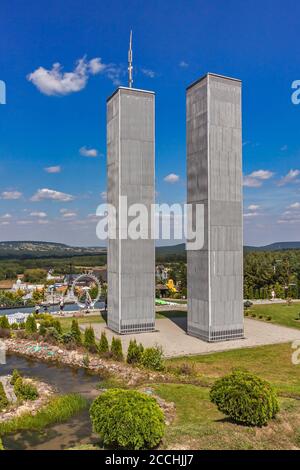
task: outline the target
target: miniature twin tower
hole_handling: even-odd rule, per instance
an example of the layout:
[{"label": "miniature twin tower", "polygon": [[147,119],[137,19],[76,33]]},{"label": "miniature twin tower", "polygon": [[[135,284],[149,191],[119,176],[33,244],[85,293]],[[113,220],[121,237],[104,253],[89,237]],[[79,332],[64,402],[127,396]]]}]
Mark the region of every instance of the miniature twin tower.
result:
[{"label": "miniature twin tower", "polygon": [[[188,302],[187,333],[209,342],[243,338],[243,305],[242,190],[241,93],[241,81],[209,73],[187,88],[186,102],[187,116],[187,185],[188,203],[192,205],[200,204],[204,205],[204,245],[201,249],[187,250],[187,294]],[[107,141],[108,203],[115,207],[117,219],[117,237],[108,241],[108,327],[120,334],[155,331],[155,240],[150,238],[133,240],[123,236],[122,232],[128,224],[130,217],[123,210],[120,196],[127,196],[128,205],[139,203],[147,207],[150,221],[151,207],[155,202],[155,93],[132,88],[132,53],[130,40],[129,61],[129,87],[119,87],[107,101]]]}]

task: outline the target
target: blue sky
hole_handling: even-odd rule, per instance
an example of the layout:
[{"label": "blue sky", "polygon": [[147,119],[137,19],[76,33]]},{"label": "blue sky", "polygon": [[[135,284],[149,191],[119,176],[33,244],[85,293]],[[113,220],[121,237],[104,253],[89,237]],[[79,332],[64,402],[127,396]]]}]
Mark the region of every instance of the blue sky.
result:
[{"label": "blue sky", "polygon": [[[243,82],[243,165],[245,178],[244,195],[244,243],[258,245],[278,241],[300,239],[300,146],[299,137],[300,107],[291,103],[292,82],[300,78],[299,31],[299,1],[254,0],[250,3],[234,0],[137,1],[45,0],[2,0],[0,7],[0,78],[7,84],[7,105],[0,105],[0,240],[32,239],[63,242],[78,245],[95,245],[97,241],[95,234],[96,221],[93,215],[98,204],[104,201],[106,188],[106,122],[105,107],[106,99],[119,84],[126,85],[127,54],[129,30],[134,29],[134,86],[156,91],[156,185],[158,202],[181,203],[186,199],[185,102],[185,87],[208,71],[240,78]],[[171,174],[178,176],[171,178],[164,179]]]}]

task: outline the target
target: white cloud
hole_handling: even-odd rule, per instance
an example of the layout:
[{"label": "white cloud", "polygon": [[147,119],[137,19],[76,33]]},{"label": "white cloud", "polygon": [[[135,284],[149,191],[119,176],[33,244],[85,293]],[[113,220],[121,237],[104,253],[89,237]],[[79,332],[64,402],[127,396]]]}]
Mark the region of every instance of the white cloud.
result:
[{"label": "white cloud", "polygon": [[8,213],[4,214],[4,215],[0,217],[2,219],[8,219],[12,218],[12,215]]},{"label": "white cloud", "polygon": [[282,151],[286,151],[288,148],[288,144],[287,146],[286,144],[282,146],[280,150]]},{"label": "white cloud", "polygon": [[22,197],[22,193],[18,191],[5,191],[1,193],[1,197],[2,199],[11,200],[16,200],[21,198]]},{"label": "white cloud", "polygon": [[10,224],[10,222],[6,221],[1,221],[0,224],[2,226],[6,226]]},{"label": "white cloud", "polygon": [[62,96],[79,91],[85,88],[89,78],[89,74],[94,75],[104,71],[106,69],[106,65],[102,63],[100,58],[95,58],[88,61],[83,57],[76,62],[76,66],[72,72],[63,72],[63,68],[60,63],[53,64],[51,69],[47,69],[41,66],[27,76],[27,79],[35,85],[41,93],[50,96]]},{"label": "white cloud", "polygon": [[245,176],[243,180],[243,186],[248,187],[257,188],[262,186],[262,181],[260,181],[256,179],[249,176]]},{"label": "white cloud", "polygon": [[178,182],[179,180],[179,176],[173,173],[171,173],[165,177],[164,180],[165,182],[172,183],[172,184]]},{"label": "white cloud", "polygon": [[263,182],[264,181],[270,179],[274,174],[274,173],[268,170],[263,170],[262,169],[254,171],[250,174],[245,176],[243,180],[243,186],[248,187],[257,188],[262,186]]},{"label": "white cloud", "polygon": [[291,169],[283,178],[279,181],[278,186],[283,186],[286,184],[297,182],[297,178],[300,174],[300,171],[296,169],[296,170]]},{"label": "white cloud", "polygon": [[154,78],[156,75],[156,74],[153,70],[144,68],[141,69],[141,70],[144,75],[150,78]]},{"label": "white cloud", "polygon": [[249,211],[255,211],[259,209],[261,207],[258,205],[251,204],[253,205],[249,205],[248,208]]},{"label": "white cloud", "polygon": [[94,58],[89,61],[89,69],[91,74],[94,75],[95,75],[104,71],[106,67],[106,65],[102,63],[101,58]]},{"label": "white cloud", "polygon": [[77,216],[77,213],[75,212],[69,211],[71,212],[65,211],[63,213],[63,217],[66,218],[72,218]]},{"label": "white cloud", "polygon": [[30,216],[34,217],[43,218],[47,217],[47,214],[44,212],[32,212],[31,211]]},{"label": "white cloud", "polygon": [[79,149],[79,151],[80,155],[86,157],[91,157],[93,158],[98,156],[98,150],[93,148],[90,148],[90,149],[85,146],[84,146]]},{"label": "white cloud", "polygon": [[104,190],[101,194],[101,199],[105,201],[107,200],[107,192],[105,191]]},{"label": "white cloud", "polygon": [[66,202],[71,201],[75,198],[72,195],[54,190],[53,190],[46,188],[42,188],[44,189],[40,189],[32,196],[31,201],[35,202],[43,200],[52,200]]},{"label": "white cloud", "polygon": [[247,212],[249,213],[245,213],[242,215],[246,218],[255,217],[259,215],[259,213],[257,212]]},{"label": "white cloud", "polygon": [[300,209],[300,203],[298,202],[296,202],[292,204],[289,206],[289,208],[294,209]]},{"label": "white cloud", "polygon": [[53,174],[62,172],[61,171],[61,166],[49,166],[51,167],[47,167],[43,169],[48,173]]},{"label": "white cloud", "polygon": [[179,66],[183,68],[187,68],[188,67],[188,63],[185,61],[183,60],[179,62]]},{"label": "white cloud", "polygon": [[267,180],[271,178],[274,174],[274,173],[268,170],[264,170],[260,169],[253,172],[248,176],[251,178],[253,178],[261,180]]}]

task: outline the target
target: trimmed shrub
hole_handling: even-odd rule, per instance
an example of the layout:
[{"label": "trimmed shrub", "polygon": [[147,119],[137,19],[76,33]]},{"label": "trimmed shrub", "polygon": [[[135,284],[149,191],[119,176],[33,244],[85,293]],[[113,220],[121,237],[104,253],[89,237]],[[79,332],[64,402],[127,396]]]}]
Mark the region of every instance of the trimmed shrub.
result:
[{"label": "trimmed shrub", "polygon": [[81,333],[78,322],[76,319],[74,319],[72,320],[71,329],[71,333],[73,337],[73,338],[77,345],[81,345],[82,344]]},{"label": "trimmed shrub", "polygon": [[111,355],[114,360],[122,362],[124,358],[123,356],[122,343],[120,339],[118,338],[113,337],[112,339],[111,348]]},{"label": "trimmed shrub", "polygon": [[14,387],[14,391],[17,398],[21,400],[30,400],[32,401],[38,398],[39,395],[36,387],[32,384],[23,380],[20,376],[15,382]]},{"label": "trimmed shrub", "polygon": [[16,322],[15,322],[11,324],[10,327],[12,330],[18,330],[19,328],[19,324]]},{"label": "trimmed shrub", "polygon": [[21,377],[21,376],[20,372],[16,369],[14,369],[12,375],[12,379],[11,377],[10,384],[13,385],[14,385],[17,379]]},{"label": "trimmed shrub", "polygon": [[216,381],[210,391],[210,398],[212,403],[216,404],[219,410],[226,415],[233,421],[237,423],[242,423],[251,426],[262,426],[267,424],[269,420],[273,419],[279,410],[279,405],[276,393],[270,383],[246,371],[236,370],[231,373]]},{"label": "trimmed shrub", "polygon": [[130,341],[127,353],[127,363],[132,364],[138,364],[141,362],[142,356],[144,349],[143,345],[140,343],[138,346],[136,339],[132,339],[134,340],[130,340]]},{"label": "trimmed shrub", "polygon": [[36,333],[37,331],[37,324],[35,319],[33,315],[29,315],[26,320],[25,325],[25,331],[30,334],[32,333]]},{"label": "trimmed shrub", "polygon": [[271,316],[267,316],[266,320],[267,318],[267,321],[271,321],[272,319],[272,317]]},{"label": "trimmed shrub", "polygon": [[162,348],[157,346],[155,347],[146,348],[142,354],[141,363],[145,368],[160,371],[164,369],[163,354]]},{"label": "trimmed shrub", "polygon": [[109,345],[107,337],[105,332],[103,331],[101,334],[101,335],[98,347],[98,351],[101,356],[108,356],[109,354]]},{"label": "trimmed shrub", "polygon": [[2,382],[0,382],[0,411],[1,411],[7,407],[9,403],[9,402],[6,395]]},{"label": "trimmed shrub", "polygon": [[249,300],[246,300],[244,303],[244,307],[245,309],[252,308],[250,307],[254,304]]},{"label": "trimmed shrub", "polygon": [[97,351],[97,347],[96,344],[94,331],[93,327],[90,326],[86,328],[84,332],[84,347],[89,351],[93,353]]},{"label": "trimmed shrub", "polygon": [[165,426],[164,415],[154,398],[140,392],[133,390],[111,389],[102,394],[94,400],[90,409],[90,415],[94,431],[98,433],[105,446],[137,450],[140,449],[151,449],[158,445],[164,434]]}]

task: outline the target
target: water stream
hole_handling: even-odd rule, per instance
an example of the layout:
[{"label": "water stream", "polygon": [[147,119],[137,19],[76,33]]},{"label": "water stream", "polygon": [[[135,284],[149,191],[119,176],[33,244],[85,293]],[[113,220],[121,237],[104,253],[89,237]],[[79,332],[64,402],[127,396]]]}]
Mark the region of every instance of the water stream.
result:
[{"label": "water stream", "polygon": [[[5,448],[9,450],[22,450],[26,449],[37,450],[57,450],[69,448],[75,445],[98,442],[97,436],[93,435],[89,417],[88,410],[84,410],[66,422],[47,427],[41,431],[24,431],[11,435],[6,436],[2,439]],[[13,369],[18,369],[22,375],[39,379],[50,384],[56,389],[59,394],[74,393],[79,393],[90,400],[94,399],[99,393],[97,386],[101,380],[99,376],[89,374],[83,369],[74,369],[67,367],[44,363],[12,355],[8,355],[6,365],[0,365],[0,375],[11,374]]]}]

